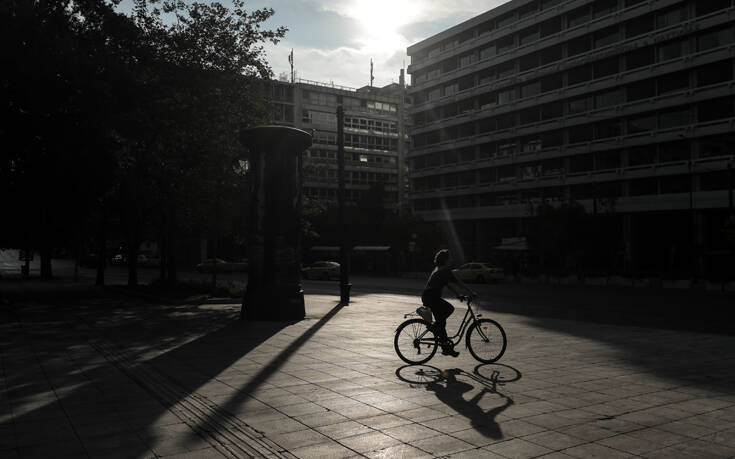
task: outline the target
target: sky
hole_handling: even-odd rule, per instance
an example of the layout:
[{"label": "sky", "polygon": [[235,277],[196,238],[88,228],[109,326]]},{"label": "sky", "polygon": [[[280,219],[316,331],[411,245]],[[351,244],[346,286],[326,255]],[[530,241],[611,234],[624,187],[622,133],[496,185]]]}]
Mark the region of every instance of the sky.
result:
[{"label": "sky", "polygon": [[[265,25],[271,27],[284,26],[289,29],[284,39],[279,44],[266,46],[269,62],[277,78],[283,72],[290,76],[288,56],[292,48],[294,53],[294,67],[298,78],[358,88],[370,84],[370,59],[374,64],[374,86],[382,86],[398,81],[400,69],[411,63],[405,51],[407,47],[457,24],[506,2],[506,0],[271,0],[246,1],[245,8],[249,10],[267,7],[275,9],[275,14]],[[120,7],[124,11],[130,9],[131,0],[124,0]],[[229,5],[229,0],[219,0],[225,5]]]}]

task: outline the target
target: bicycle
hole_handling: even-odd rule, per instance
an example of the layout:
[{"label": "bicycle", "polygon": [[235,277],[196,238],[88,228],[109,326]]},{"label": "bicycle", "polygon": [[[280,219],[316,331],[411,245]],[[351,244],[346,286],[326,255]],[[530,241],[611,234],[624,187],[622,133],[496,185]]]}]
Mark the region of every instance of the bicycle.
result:
[{"label": "bicycle", "polygon": [[[504,330],[500,324],[493,319],[481,318],[482,314],[476,314],[471,307],[472,297],[460,297],[460,301],[467,299],[467,310],[456,334],[449,339],[453,345],[459,344],[466,330],[466,346],[473,357],[483,363],[493,363],[500,359],[506,350],[507,338]],[[411,318],[400,324],[395,331],[394,345],[397,355],[406,363],[416,365],[426,363],[436,354],[438,342],[429,322],[421,318]],[[412,316],[417,317],[418,313],[404,314],[404,319]]]}]

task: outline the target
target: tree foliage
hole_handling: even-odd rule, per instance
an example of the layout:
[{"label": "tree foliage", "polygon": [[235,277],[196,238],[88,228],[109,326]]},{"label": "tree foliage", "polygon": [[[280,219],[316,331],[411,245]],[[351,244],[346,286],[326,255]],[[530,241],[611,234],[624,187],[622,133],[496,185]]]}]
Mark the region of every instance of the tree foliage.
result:
[{"label": "tree foliage", "polygon": [[[239,154],[238,131],[242,126],[265,121],[269,110],[261,81],[273,77],[262,46],[267,41],[276,42],[285,35],[285,28],[267,29],[262,25],[273,13],[272,9],[246,11],[243,1],[233,0],[231,9],[219,3],[195,3],[136,0],[130,17],[117,12],[114,4],[100,0],[11,0],[0,5],[4,28],[3,62],[12,63],[12,72],[4,72],[0,80],[7,124],[0,128],[7,144],[0,161],[0,183],[3,208],[10,210],[16,224],[1,226],[0,245],[36,247],[47,262],[53,247],[76,247],[104,232],[91,228],[119,215],[130,265],[129,283],[137,283],[135,266],[138,244],[144,239],[157,239],[167,262],[161,272],[166,279],[176,279],[174,253],[179,236],[199,236],[242,228],[244,185],[232,167]],[[45,263],[44,275],[50,276],[50,263]]]}]

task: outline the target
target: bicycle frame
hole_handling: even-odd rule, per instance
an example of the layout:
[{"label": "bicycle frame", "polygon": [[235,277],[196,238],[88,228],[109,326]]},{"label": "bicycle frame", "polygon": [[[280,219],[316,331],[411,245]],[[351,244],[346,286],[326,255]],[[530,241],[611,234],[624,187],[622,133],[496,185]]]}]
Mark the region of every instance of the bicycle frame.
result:
[{"label": "bicycle frame", "polygon": [[[460,343],[464,334],[469,327],[472,323],[477,322],[478,318],[482,316],[482,314],[475,314],[471,306],[471,300],[468,300],[467,305],[467,310],[464,316],[457,332],[452,336],[448,338],[455,346]],[[424,342],[423,338],[428,332],[428,328],[416,339],[420,342]],[[481,329],[479,333],[484,334]],[[483,339],[487,339],[484,335]],[[433,342],[433,338],[431,341]]]}]

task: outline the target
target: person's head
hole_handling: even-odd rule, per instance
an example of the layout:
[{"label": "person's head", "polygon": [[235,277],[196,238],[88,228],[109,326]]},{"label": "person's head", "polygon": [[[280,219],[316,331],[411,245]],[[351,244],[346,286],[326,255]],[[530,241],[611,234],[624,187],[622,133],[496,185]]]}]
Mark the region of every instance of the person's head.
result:
[{"label": "person's head", "polygon": [[450,254],[448,249],[441,249],[435,254],[434,261],[434,265],[438,267],[444,266],[448,264],[450,260]]}]

